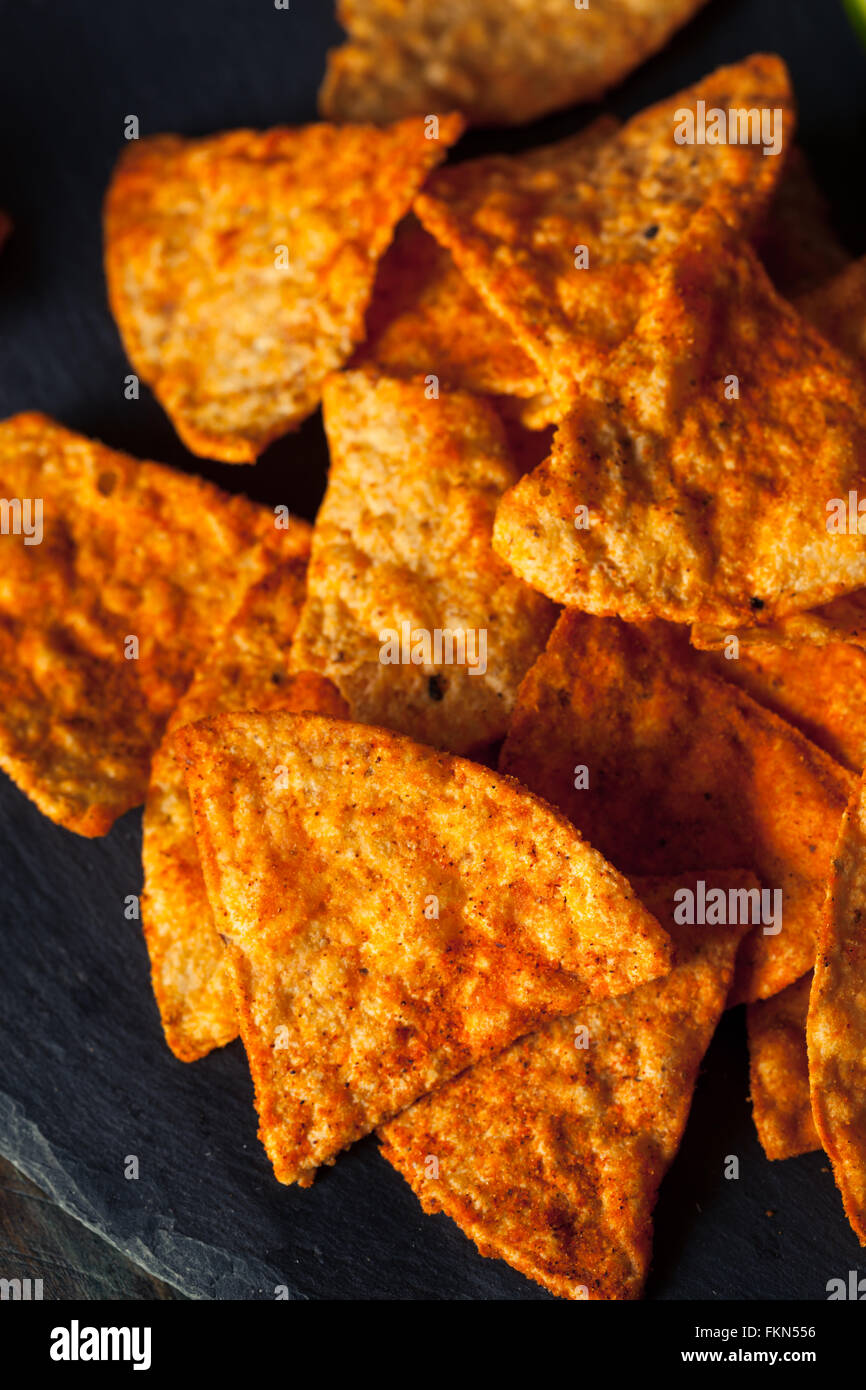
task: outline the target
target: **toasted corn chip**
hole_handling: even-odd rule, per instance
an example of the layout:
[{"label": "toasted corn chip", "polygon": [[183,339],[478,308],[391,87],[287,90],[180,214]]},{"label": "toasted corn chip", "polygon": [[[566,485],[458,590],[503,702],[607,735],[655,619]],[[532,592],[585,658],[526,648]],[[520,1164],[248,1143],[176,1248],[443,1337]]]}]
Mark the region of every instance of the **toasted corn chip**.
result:
[{"label": "toasted corn chip", "polygon": [[478,750],[504,736],[520,680],[542,648],[556,617],[553,605],[524,585],[492,551],[491,539],[496,503],[518,476],[500,419],[491,403],[463,392],[445,391],[430,399],[423,379],[406,380],[350,371],[332,377],[325,387],[324,416],[332,455],[328,489],[315,524],[307,597],[292,654],[292,668],[317,670],[337,685],[358,722],[385,726],[458,754]]},{"label": "toasted corn chip", "polygon": [[435,175],[414,206],[427,229],[451,251],[460,269],[539,366],[556,396],[571,396],[577,378],[593,379],[602,360],[632,333],[656,276],[655,261],[676,247],[699,208],[710,203],[737,233],[749,233],[763,216],[782,171],[782,157],[764,157],[761,144],[676,144],[675,134],[685,112],[696,112],[701,101],[710,109],[766,108],[780,113],[776,131],[786,143],[793,140],[794,114],[788,73],[779,58],[759,56],[715,73],[693,87],[638,114],[620,130],[603,118],[580,135],[517,155],[496,155],[456,165]]},{"label": "toasted corn chip", "polygon": [[[680,1144],[700,1064],[725,1005],[742,926],[680,925],[674,915],[675,892],[697,892],[694,880],[684,876],[667,881],[635,881],[633,885],[670,932],[676,951],[672,973],[619,998],[606,1000],[548,1025],[415,1103],[380,1130],[384,1155],[406,1178],[428,1212],[446,1211],[486,1256],[501,1258],[560,1297],[575,1299],[631,1299],[639,1297],[651,1256],[652,1214],[659,1185]],[[713,875],[710,884],[723,892],[756,881],[748,875]]]},{"label": "toasted corn chip", "polygon": [[173,736],[178,729],[209,714],[228,711],[284,709],[325,713],[340,717],[347,713],[344,702],[327,679],[311,673],[288,675],[288,652],[305,591],[306,554],[302,554],[267,575],[250,593],[174,711],[154,758],[144,815],[143,852],[145,886],[140,909],[151,961],[153,983],[168,1044],[179,1059],[191,1062],[238,1036],[237,1016],[224,949],[209,906],[194,837],[192,816],[182,770],[174,757]]},{"label": "toasted corn chip", "polygon": [[[151,758],[171,712],[226,620],[232,617],[248,590],[281,555],[294,553],[297,531],[277,531],[273,512],[158,464],[139,461],[72,432],[39,414],[22,414],[0,423],[0,740],[0,765],[50,819],[85,836],[104,835],[118,816],[145,799]],[[38,544],[21,529],[38,518],[44,534]]]},{"label": "toasted corn chip", "polygon": [[749,1005],[747,1011],[753,1117],[760,1142],[770,1160],[792,1157],[822,1148],[815,1126],[811,1106],[806,1038],[806,1025],[812,976],[811,972],[775,996]]},{"label": "toasted corn chip", "polygon": [[443,116],[436,127],[414,118],[389,128],[312,126],[263,132],[239,130],[192,142],[170,134],[130,143],[119,163],[107,195],[105,215],[106,271],[111,305],[134,369],[153,389],[185,443],[195,453],[235,463],[251,463],[271,441],[295,427],[317,407],[326,374],[346,362],[364,332],[364,318],[378,262],[427,174],[462,132],[461,117]]},{"label": "toasted corn chip", "polygon": [[182,729],[175,737],[185,764],[204,877],[217,928],[230,942],[242,1033],[255,1083],[261,1137],[280,1182],[309,1181],[314,1168],[433,1087],[548,1018],[655,977],[668,967],[668,938],[621,877],[552,810],[524,789],[476,764],[434,752],[399,735],[315,716],[278,713],[223,716]]},{"label": "toasted corn chip", "polygon": [[866,582],[866,536],[845,524],[840,530],[832,506],[848,508],[850,495],[866,482],[866,387],[843,359],[776,294],[754,255],[710,208],[696,216],[686,238],[660,269],[658,286],[636,331],[576,403],[557,433],[551,458],[506,495],[498,510],[494,538],[495,549],[524,580],[560,603],[637,622],[657,615],[674,621],[760,626],[858,589]]},{"label": "toasted corn chip", "polygon": [[858,775],[866,766],[866,652],[854,646],[835,643],[822,646],[801,645],[795,648],[746,646],[735,660],[718,653],[695,658],[709,672],[738,685],[757,701],[797,728],[815,744]]},{"label": "toasted corn chip", "polygon": [[741,944],[732,1002],[749,1001],[776,993],[812,968],[827,876],[840,818],[856,779],[794,729],[732,685],[695,672],[693,659],[677,633],[654,624],[644,628],[571,612],[561,616],[544,652],[523,682],[499,766],[564,812],[585,836],[625,874],[666,874],[692,869],[750,868],[762,883],[761,919]]}]

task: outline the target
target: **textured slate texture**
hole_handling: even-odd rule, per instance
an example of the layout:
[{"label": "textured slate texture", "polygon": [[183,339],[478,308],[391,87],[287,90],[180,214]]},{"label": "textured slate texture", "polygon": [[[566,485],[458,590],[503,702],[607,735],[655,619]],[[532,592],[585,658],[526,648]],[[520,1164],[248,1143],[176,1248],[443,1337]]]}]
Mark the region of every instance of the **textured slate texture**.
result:
[{"label": "textured slate texture", "polygon": [[[0,1149],[66,1209],[156,1275],[196,1298],[272,1298],[279,1284],[297,1298],[545,1299],[547,1295],[499,1262],[482,1260],[446,1217],[425,1218],[408,1188],[366,1140],[304,1192],[278,1187],[256,1139],[250,1083],[239,1044],[190,1068],[175,1061],[163,1046],[138,924],[123,919],[124,897],[140,890],[140,815],[132,812],[103,841],[87,842],[51,825],[0,776],[0,1057]],[[293,0],[287,13],[262,0],[135,0],[0,0],[0,203],[15,217],[16,233],[0,259],[0,415],[35,407],[128,451],[203,472],[226,486],[312,515],[323,488],[325,454],[319,419],[273,447],[255,470],[203,464],[187,454],[147,392],[137,404],[122,398],[126,362],[106,307],[100,263],[99,205],[128,113],[139,115],[143,134],[166,129],[188,133],[311,119],[325,49],[338,35],[325,0]],[[661,1195],[651,1298],[825,1298],[826,1280],[864,1266],[822,1154],[771,1166],[761,1156],[751,1126],[741,1010],[725,1020],[708,1059],[685,1144]],[[803,136],[854,252],[864,250],[863,208],[857,202],[866,127],[866,65],[834,0],[716,0],[664,55],[636,74],[610,104],[624,115],[750,50],[779,49],[791,65],[801,103]],[[466,153],[556,138],[585,119],[572,113],[507,136],[471,135]],[[742,1160],[739,1181],[723,1179],[724,1160],[731,1153]],[[123,1176],[129,1155],[139,1159],[139,1179]]]},{"label": "textured slate texture", "polygon": [[35,1280],[41,1280],[43,1300],[186,1301],[175,1288],[147,1274],[143,1269],[64,1212],[55,1201],[46,1198],[42,1191],[0,1154],[0,1246],[2,1250],[3,1278],[31,1279],[31,1293],[38,1290]]}]

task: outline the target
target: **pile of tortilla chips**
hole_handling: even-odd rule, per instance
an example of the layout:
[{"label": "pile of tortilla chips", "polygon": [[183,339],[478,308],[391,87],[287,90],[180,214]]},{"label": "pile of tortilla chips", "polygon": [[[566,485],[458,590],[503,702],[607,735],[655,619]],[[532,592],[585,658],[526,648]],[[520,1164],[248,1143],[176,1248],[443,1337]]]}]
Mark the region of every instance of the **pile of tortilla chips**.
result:
[{"label": "pile of tortilla chips", "polygon": [[752,56],[620,124],[607,116],[557,144],[438,167],[468,121],[516,122],[605,89],[661,43],[700,3],[596,3],[561,26],[556,5],[429,5],[344,1],[349,43],[331,57],[321,105],[330,118],[377,122],[137,141],[122,157],[105,201],[106,268],[110,299],[130,359],[193,452],[245,463],[321,405],[332,466],[314,526],[289,516],[291,496],[269,509],[83,438],[37,414],[0,423],[0,765],[58,826],[97,836],[128,808],[144,803],[143,924],[167,1043],[187,1063],[241,1036],[252,1072],[262,1140],[279,1181],[309,1187],[317,1169],[371,1130],[428,1211],[446,1211],[478,1246],[566,1299],[638,1298],[651,1261],[653,1204],[684,1131],[701,1063],[725,1007],[747,1002],[754,1124],[769,1159],[827,1149],[853,1226],[866,1244],[866,701],[866,278],[864,263],[850,262],[794,136],[794,98],[781,60]]}]

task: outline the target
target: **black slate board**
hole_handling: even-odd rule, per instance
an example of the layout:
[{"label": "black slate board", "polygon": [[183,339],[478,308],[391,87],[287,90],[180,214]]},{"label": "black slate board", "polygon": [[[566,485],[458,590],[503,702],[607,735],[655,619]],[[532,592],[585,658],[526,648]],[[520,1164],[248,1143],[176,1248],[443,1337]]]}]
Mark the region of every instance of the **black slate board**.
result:
[{"label": "black slate board", "polygon": [[[63,1206],[155,1274],[195,1298],[271,1298],[280,1284],[295,1298],[545,1299],[548,1295],[499,1262],[483,1260],[446,1217],[425,1218],[408,1187],[380,1158],[373,1138],[358,1145],[307,1192],[278,1186],[258,1145],[250,1082],[239,1043],[191,1067],[175,1061],[163,1045],[138,923],[123,918],[124,898],[140,889],[140,813],[130,813],[102,841],[86,841],[53,826],[0,776],[0,925],[3,947],[0,987],[0,1149]],[[138,114],[143,134],[165,129],[189,133],[311,120],[325,52],[339,31],[324,0],[292,0],[289,12],[251,0],[0,0],[0,203],[14,215],[16,233],[0,258],[0,416],[33,407],[140,456],[155,457],[312,517],[323,488],[326,450],[318,418],[271,448],[255,470],[203,463],[187,454],[147,392],[136,404],[123,399],[124,356],[106,306],[100,261],[99,206],[128,114]],[[771,1166],[762,1157],[751,1126],[742,1009],[726,1017],[708,1056],[683,1149],[662,1190],[650,1298],[825,1299],[826,1282],[866,1263],[848,1226],[823,1154]],[[866,62],[834,0],[713,0],[696,21],[610,99],[609,106],[623,116],[750,51],[778,50],[792,67],[801,107],[801,133],[853,253],[864,250],[863,153],[866,130]],[[472,133],[460,153],[530,144],[569,132],[594,113],[580,110],[511,134]],[[739,1181],[722,1177],[727,1155],[741,1159]],[[139,1159],[139,1179],[123,1176],[129,1154]]]}]

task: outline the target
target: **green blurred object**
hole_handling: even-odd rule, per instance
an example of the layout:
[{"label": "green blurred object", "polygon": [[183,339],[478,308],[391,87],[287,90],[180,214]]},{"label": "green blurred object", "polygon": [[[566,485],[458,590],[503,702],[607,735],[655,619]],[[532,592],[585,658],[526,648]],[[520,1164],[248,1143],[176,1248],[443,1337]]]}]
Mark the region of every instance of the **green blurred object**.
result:
[{"label": "green blurred object", "polygon": [[861,42],[866,47],[866,0],[843,0],[844,7],[853,26]]}]

